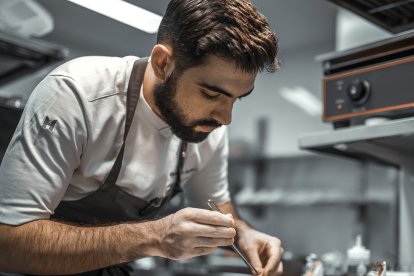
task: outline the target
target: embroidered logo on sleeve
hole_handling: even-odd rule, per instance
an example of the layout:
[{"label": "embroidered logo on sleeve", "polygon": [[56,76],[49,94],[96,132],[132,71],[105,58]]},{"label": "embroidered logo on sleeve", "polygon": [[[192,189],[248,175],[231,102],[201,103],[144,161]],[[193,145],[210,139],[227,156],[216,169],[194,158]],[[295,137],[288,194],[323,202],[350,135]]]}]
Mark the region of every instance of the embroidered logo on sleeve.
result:
[{"label": "embroidered logo on sleeve", "polygon": [[49,129],[47,130],[53,131],[53,130],[55,127],[57,123],[57,120],[53,120],[49,119],[49,118],[47,115],[44,121],[42,127],[45,129]]}]

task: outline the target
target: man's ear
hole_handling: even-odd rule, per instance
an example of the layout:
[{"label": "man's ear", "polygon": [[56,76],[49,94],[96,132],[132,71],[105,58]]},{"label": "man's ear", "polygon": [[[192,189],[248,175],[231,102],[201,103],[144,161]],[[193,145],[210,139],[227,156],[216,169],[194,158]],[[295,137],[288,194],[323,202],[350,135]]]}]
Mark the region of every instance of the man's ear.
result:
[{"label": "man's ear", "polygon": [[164,80],[171,74],[173,67],[172,51],[171,48],[165,45],[161,44],[158,44],[154,46],[154,47],[151,54],[151,60],[150,58],[151,65],[157,78]]}]

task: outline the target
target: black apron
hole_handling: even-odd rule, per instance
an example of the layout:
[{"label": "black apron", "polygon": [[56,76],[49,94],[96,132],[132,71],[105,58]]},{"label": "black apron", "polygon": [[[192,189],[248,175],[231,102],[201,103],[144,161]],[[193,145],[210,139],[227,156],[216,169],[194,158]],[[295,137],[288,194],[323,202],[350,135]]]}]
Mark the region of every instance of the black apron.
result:
[{"label": "black apron", "polygon": [[[158,215],[163,206],[181,191],[180,182],[180,178],[185,156],[187,144],[185,141],[181,143],[175,183],[164,198],[156,198],[148,202],[125,192],[119,187],[115,185],[122,165],[122,161],[125,147],[125,142],[135,111],[140,94],[141,86],[148,60],[148,58],[135,60],[128,86],[127,95],[127,108],[123,144],[114,164],[105,182],[100,186],[98,190],[82,199],[74,201],[62,201],[55,210],[55,212],[50,219],[66,222],[90,226],[153,219]],[[75,275],[132,275],[129,270],[127,265],[118,265],[115,266]]]}]

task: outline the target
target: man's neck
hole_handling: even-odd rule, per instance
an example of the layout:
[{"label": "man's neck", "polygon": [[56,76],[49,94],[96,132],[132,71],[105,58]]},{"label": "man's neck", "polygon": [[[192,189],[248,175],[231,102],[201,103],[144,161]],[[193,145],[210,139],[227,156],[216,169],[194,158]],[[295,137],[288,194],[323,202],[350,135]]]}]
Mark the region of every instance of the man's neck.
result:
[{"label": "man's neck", "polygon": [[143,95],[146,101],[155,114],[162,119],[161,113],[155,103],[153,95],[156,87],[160,82],[160,80],[155,76],[151,63],[148,63],[144,76],[143,87]]}]

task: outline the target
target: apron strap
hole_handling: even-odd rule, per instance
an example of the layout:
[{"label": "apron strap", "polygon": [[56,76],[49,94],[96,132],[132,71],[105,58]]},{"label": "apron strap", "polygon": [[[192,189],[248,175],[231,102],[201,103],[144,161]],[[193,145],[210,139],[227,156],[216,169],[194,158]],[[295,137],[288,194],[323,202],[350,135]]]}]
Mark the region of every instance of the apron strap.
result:
[{"label": "apron strap", "polygon": [[101,188],[105,189],[115,184],[116,182],[122,166],[122,162],[125,148],[125,143],[132,121],[140,94],[140,92],[145,72],[148,62],[148,58],[140,58],[134,62],[134,63],[130,78],[128,85],[127,94],[127,104],[126,115],[125,128],[122,146],[114,164],[107,178]]}]

